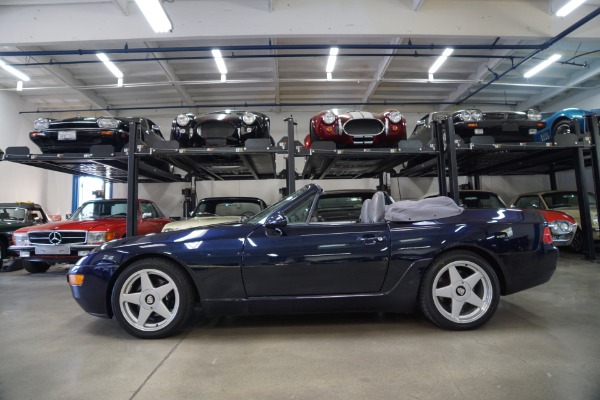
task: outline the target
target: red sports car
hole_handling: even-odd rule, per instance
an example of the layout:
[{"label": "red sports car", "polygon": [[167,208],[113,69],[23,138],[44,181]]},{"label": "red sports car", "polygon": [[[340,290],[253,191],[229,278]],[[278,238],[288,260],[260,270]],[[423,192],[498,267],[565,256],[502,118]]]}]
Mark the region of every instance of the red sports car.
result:
[{"label": "red sports car", "polygon": [[[111,240],[125,237],[126,231],[127,199],[101,199],[87,202],[77,209],[71,217],[66,220],[21,228],[16,230],[13,235],[14,246],[10,246],[11,250],[19,253],[25,269],[32,273],[45,272],[53,263],[75,263],[79,258],[98,246]],[[147,200],[138,200],[138,235],[161,232],[162,227],[173,220],[165,217],[155,203]]]},{"label": "red sports car", "polygon": [[400,140],[406,139],[406,119],[398,110],[387,110],[382,113],[372,113],[364,111],[350,111],[341,113],[333,109],[321,112],[310,119],[310,132],[304,140],[304,145],[308,150],[315,142],[324,141],[330,141],[335,143],[337,148],[360,147],[397,147]]}]

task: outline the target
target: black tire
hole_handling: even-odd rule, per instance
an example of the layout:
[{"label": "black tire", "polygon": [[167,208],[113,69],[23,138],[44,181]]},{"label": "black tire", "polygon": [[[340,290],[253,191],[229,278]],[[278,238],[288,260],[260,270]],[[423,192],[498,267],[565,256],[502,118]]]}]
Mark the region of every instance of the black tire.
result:
[{"label": "black tire", "polygon": [[0,237],[0,269],[2,269],[4,259],[7,258],[7,246],[2,237]]},{"label": "black tire", "polygon": [[52,265],[49,263],[37,261],[30,261],[24,260],[22,261],[24,269],[30,273],[43,273],[47,271],[50,267]]},{"label": "black tire", "polygon": [[173,335],[180,331],[191,318],[194,309],[195,299],[194,288],[189,278],[179,266],[172,262],[166,260],[153,258],[138,261],[126,268],[116,281],[112,291],[111,299],[114,316],[121,326],[131,335],[144,339],[157,339]]},{"label": "black tire", "polygon": [[569,120],[564,119],[555,123],[552,128],[552,133],[553,137],[554,137],[558,135],[567,134],[571,133],[571,121]]},{"label": "black tire", "polygon": [[572,241],[568,248],[570,251],[578,253],[582,252],[583,248],[583,240],[584,242],[583,234],[582,230],[578,227],[575,233]]},{"label": "black tire", "polygon": [[423,277],[419,291],[418,303],[421,310],[427,319],[439,327],[452,330],[466,330],[478,328],[487,322],[494,314],[498,306],[500,295],[500,287],[498,278],[494,270],[489,263],[476,254],[466,251],[453,251],[442,255],[433,261]]}]

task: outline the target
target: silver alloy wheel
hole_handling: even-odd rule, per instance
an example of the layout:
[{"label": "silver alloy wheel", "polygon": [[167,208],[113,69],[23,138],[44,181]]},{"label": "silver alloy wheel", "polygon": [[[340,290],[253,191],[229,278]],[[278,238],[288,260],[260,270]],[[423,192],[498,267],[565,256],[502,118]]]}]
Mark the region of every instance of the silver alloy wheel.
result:
[{"label": "silver alloy wheel", "polygon": [[493,296],[493,284],[487,273],[478,264],[464,260],[460,260],[446,264],[436,275],[432,287],[432,295],[435,306],[438,312],[450,321],[461,324],[466,324],[475,321],[484,316],[492,304]]},{"label": "silver alloy wheel", "polygon": [[125,320],[133,327],[138,330],[148,332],[156,331],[168,326],[176,316],[180,305],[180,294],[176,284],[170,276],[163,272],[155,269],[143,269],[132,274],[123,284],[119,293],[119,306]]}]

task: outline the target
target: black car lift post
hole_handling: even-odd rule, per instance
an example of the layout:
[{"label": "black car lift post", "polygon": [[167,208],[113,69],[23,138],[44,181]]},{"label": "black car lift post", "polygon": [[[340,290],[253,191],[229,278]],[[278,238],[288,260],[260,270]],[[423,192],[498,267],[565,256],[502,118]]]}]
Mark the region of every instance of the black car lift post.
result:
[{"label": "black car lift post", "polygon": [[[591,151],[592,173],[596,199],[596,211],[600,226],[600,152],[600,133],[599,118],[597,114],[592,114],[587,117],[588,126],[590,127],[590,134],[592,147]],[[591,242],[592,248],[591,254],[594,256],[591,259],[595,261],[594,243],[593,238]]]},{"label": "black car lift post", "polygon": [[136,236],[137,232],[137,227],[138,203],[137,199],[138,195],[138,160],[135,153],[136,151],[138,134],[141,129],[141,125],[139,121],[135,122],[131,121],[129,125],[128,161],[127,180],[127,207],[126,230],[126,237]]},{"label": "black car lift post", "polygon": [[283,120],[287,122],[288,129],[287,138],[288,138],[287,147],[288,152],[287,155],[287,166],[286,164],[287,172],[287,193],[288,195],[295,192],[295,149],[294,128],[296,124],[292,116],[289,117]]}]

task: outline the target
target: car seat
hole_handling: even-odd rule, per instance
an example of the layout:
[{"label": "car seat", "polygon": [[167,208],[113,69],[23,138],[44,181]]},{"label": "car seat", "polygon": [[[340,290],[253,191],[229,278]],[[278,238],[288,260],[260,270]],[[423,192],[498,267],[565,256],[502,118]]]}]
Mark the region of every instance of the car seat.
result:
[{"label": "car seat", "polygon": [[369,222],[374,223],[383,222],[385,214],[385,196],[383,192],[376,192],[373,196],[369,204],[368,209],[368,218]]},{"label": "car seat", "polygon": [[359,220],[359,222],[363,223],[367,223],[369,222],[368,217],[369,211],[369,206],[371,202],[371,199],[365,199],[363,203],[361,209]]}]

